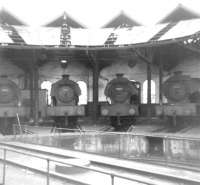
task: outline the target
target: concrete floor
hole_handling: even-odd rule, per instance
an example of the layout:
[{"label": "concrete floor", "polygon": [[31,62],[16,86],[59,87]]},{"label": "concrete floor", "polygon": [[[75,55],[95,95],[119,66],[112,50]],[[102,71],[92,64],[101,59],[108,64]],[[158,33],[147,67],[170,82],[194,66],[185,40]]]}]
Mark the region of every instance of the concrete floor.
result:
[{"label": "concrete floor", "polygon": [[[15,167],[7,164],[6,169],[6,184],[4,185],[16,185],[16,183],[22,185],[46,185],[46,178],[45,176],[31,171],[23,168]],[[71,173],[70,171],[66,174],[61,174],[61,175],[79,180],[92,185],[111,185],[111,177],[107,175],[98,173],[98,172],[89,171],[85,171],[77,173]],[[7,160],[8,160],[34,168],[46,171],[46,165],[47,165],[45,160],[36,158],[34,157],[25,156],[21,154],[17,154],[9,151],[8,153],[7,151]],[[115,185],[142,185],[142,183],[132,182],[128,180],[127,180],[116,178],[115,181]],[[50,185],[70,185],[73,183],[67,183],[66,181],[62,180],[58,180],[54,178],[51,178],[50,183]],[[2,181],[3,167],[3,166],[0,162],[0,185]],[[55,173],[55,163],[51,162],[50,165],[50,171]],[[0,151],[0,158],[2,158],[2,151]]]},{"label": "concrete floor", "polygon": [[[15,184],[24,185],[46,185],[46,177],[43,175],[37,174],[25,169],[20,168],[9,165],[7,165],[6,168],[6,176],[5,185],[17,185]],[[50,178],[50,185],[72,185],[68,183],[61,180],[58,180],[54,178]],[[0,183],[2,183],[2,178],[3,166],[4,165],[0,164]]]}]

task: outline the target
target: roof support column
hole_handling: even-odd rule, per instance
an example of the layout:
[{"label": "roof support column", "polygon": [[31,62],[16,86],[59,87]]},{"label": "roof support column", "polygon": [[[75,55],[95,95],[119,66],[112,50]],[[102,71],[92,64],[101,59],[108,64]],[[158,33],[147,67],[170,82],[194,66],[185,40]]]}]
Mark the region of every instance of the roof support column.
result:
[{"label": "roof support column", "polygon": [[163,63],[160,57],[159,66],[159,102],[162,106],[163,102]]},{"label": "roof support column", "polygon": [[148,62],[147,65],[147,101],[148,107],[147,112],[147,116],[151,116],[151,106],[150,108],[151,102],[151,62]]},{"label": "roof support column", "polygon": [[147,104],[151,104],[151,64],[149,61],[147,64]]},{"label": "roof support column", "polygon": [[97,58],[97,54],[96,52],[91,55],[93,62],[93,120],[95,124],[98,119],[98,107],[99,91],[99,64]]},{"label": "roof support column", "polygon": [[29,82],[30,86],[30,118],[33,119],[34,117],[34,95],[33,97],[34,92],[33,79],[33,64],[31,65],[32,67],[30,70],[30,76],[29,80],[30,78],[30,84]]},{"label": "roof support column", "polygon": [[35,124],[37,125],[38,123],[39,104],[39,77],[37,61],[37,55],[35,50],[33,50],[32,53],[32,64],[30,85],[31,105],[31,116],[33,119]]},{"label": "roof support column", "polygon": [[144,61],[146,63],[147,67],[147,116],[150,117],[151,117],[151,89],[152,69],[153,52],[153,50],[151,49],[146,49],[142,52],[145,54],[143,54],[137,50],[134,50],[134,51],[138,57]]},{"label": "roof support column", "polygon": [[27,71],[25,71],[24,82],[24,87],[23,85],[24,89],[29,89],[30,85],[29,87],[30,81],[30,73]]}]

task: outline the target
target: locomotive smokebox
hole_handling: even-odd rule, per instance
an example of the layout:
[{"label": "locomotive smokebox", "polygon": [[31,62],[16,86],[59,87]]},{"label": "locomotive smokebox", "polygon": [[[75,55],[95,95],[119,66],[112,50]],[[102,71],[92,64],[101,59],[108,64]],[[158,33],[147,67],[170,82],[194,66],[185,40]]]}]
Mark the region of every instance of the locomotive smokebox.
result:
[{"label": "locomotive smokebox", "polygon": [[106,87],[104,92],[105,96],[110,98],[111,100],[111,104],[119,103],[122,104],[129,104],[130,102],[130,97],[135,94],[137,94],[137,87],[131,83],[131,81],[124,77],[122,76],[125,74],[121,73],[117,73],[115,78],[108,83]]},{"label": "locomotive smokebox", "polygon": [[78,98],[81,94],[81,92],[80,88],[77,83],[69,79],[69,76],[71,76],[67,74],[63,74],[61,80],[59,80],[53,84],[52,85],[51,91],[51,95],[54,102],[54,105],[61,106],[72,105],[76,105],[78,102]]},{"label": "locomotive smokebox", "polygon": [[[163,91],[165,96],[168,100],[169,103],[187,103],[191,102],[191,97],[196,100],[199,99],[199,91],[198,93],[200,86],[200,81],[199,79],[191,78],[191,77],[187,75],[183,75],[181,71],[177,71],[175,72],[174,72],[173,76],[172,76],[164,82],[163,87]],[[197,96],[198,94],[198,97],[195,97]],[[194,94],[195,96],[193,96]]]},{"label": "locomotive smokebox", "polygon": [[163,87],[165,97],[169,100],[167,101],[172,103],[177,102],[187,102],[188,100],[188,96],[190,91],[190,87],[191,79],[188,75],[183,75],[181,71],[176,71],[171,77],[164,82]]}]

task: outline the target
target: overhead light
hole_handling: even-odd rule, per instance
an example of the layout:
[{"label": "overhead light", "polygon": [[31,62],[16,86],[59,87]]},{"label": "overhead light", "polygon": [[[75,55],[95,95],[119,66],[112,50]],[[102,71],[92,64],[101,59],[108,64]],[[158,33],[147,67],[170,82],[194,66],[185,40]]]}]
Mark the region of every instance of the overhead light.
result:
[{"label": "overhead light", "polygon": [[68,61],[63,59],[60,61],[62,64],[67,64]]}]

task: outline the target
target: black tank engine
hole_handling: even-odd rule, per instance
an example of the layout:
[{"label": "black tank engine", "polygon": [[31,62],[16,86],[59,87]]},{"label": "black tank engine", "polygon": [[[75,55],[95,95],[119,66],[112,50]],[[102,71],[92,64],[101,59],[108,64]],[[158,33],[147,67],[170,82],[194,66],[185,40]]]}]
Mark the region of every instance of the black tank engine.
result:
[{"label": "black tank engine", "polygon": [[79,96],[81,95],[81,91],[80,88],[77,83],[69,79],[69,75],[63,75],[62,79],[53,84],[52,85],[51,91],[51,95],[53,103],[54,106],[71,105],[77,105],[79,100]]},{"label": "black tank engine", "polygon": [[84,116],[85,114],[85,107],[78,104],[80,94],[81,96],[81,92],[80,88],[77,83],[69,79],[69,75],[63,75],[61,80],[58,81],[53,84],[51,90],[52,106],[47,108],[47,115],[53,117],[57,125],[57,126],[61,127],[65,128],[63,127],[75,128],[77,124],[77,120],[78,116]]},{"label": "black tank engine", "polygon": [[200,79],[195,78],[191,78],[191,77],[187,75],[183,75],[181,71],[179,71],[174,73],[171,77],[166,80],[163,85],[163,93],[164,95],[167,99],[167,103],[166,103],[161,106],[157,106],[156,110],[156,114],[159,115],[166,115],[171,116],[175,115],[180,116],[194,116],[198,114],[199,105],[200,101]]},{"label": "black tank engine", "polygon": [[106,97],[110,99],[110,103],[106,105],[102,105],[101,108],[101,115],[104,116],[110,117],[111,121],[111,124],[116,128],[120,128],[123,124],[123,128],[125,124],[124,122],[127,122],[127,118],[129,121],[128,120],[129,124],[131,121],[130,119],[138,115],[138,106],[135,102],[131,101],[131,100],[133,96],[138,96],[139,98],[139,92],[138,88],[135,83],[131,81],[124,77],[123,78],[123,74],[117,74],[115,78],[108,83],[105,89],[104,93]]}]

